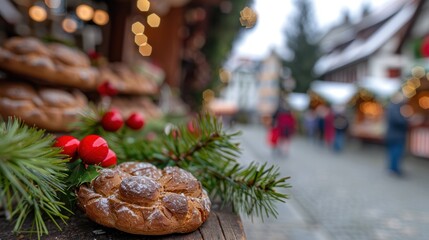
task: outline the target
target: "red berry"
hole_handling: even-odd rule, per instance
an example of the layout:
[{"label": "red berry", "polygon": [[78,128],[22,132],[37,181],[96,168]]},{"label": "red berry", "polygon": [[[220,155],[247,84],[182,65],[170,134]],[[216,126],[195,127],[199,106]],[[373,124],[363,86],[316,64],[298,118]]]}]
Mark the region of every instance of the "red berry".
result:
[{"label": "red berry", "polygon": [[102,118],[101,123],[102,127],[107,131],[109,131],[114,132],[118,130],[122,127],[124,122],[123,121],[121,114],[117,111],[115,110],[111,111],[113,110],[106,112]]},{"label": "red berry", "polygon": [[66,135],[65,135],[57,138],[53,146],[62,148],[62,152],[61,153],[69,156],[72,159],[69,161],[73,161],[76,160],[77,156],[77,152],[79,145],[80,141],[72,136]]},{"label": "red berry", "polygon": [[100,95],[105,96],[114,96],[118,94],[118,90],[108,81],[106,81],[104,82],[98,86],[97,90]]},{"label": "red berry", "polygon": [[197,122],[190,120],[192,121],[188,121],[187,126],[188,131],[194,135],[195,136],[199,136],[200,134],[200,130],[198,124],[199,123],[195,123]]},{"label": "red berry", "polygon": [[110,149],[109,148],[108,153],[105,159],[101,162],[101,166],[104,167],[109,167],[116,164],[117,162],[117,158],[115,152]]},{"label": "red berry", "polygon": [[172,137],[175,139],[179,138],[180,136],[181,135],[179,130],[177,129],[173,129],[171,132]]},{"label": "red berry", "polygon": [[81,140],[78,151],[79,151],[79,155],[82,160],[85,164],[98,164],[102,162],[106,157],[108,154],[109,149],[106,140],[101,137],[97,135],[88,135]]},{"label": "red berry", "polygon": [[132,129],[137,130],[141,129],[144,125],[144,120],[142,115],[138,113],[132,113],[128,118],[126,121],[126,125]]}]

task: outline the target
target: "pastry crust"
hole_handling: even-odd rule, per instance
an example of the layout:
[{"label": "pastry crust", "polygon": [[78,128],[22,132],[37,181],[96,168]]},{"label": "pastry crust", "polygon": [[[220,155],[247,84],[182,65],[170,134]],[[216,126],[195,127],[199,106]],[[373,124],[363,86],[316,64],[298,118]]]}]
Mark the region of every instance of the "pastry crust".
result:
[{"label": "pastry crust", "polygon": [[78,50],[59,44],[45,44],[34,38],[27,38],[15,37],[8,40],[0,50],[0,69],[29,79],[33,81],[41,81],[52,85],[59,86],[74,87],[86,90],[92,90],[96,88],[98,76],[98,70],[90,66],[90,62],[87,56]]},{"label": "pastry crust", "polygon": [[174,233],[185,233],[194,231],[204,223],[209,215],[211,204],[206,192],[202,188],[201,183],[190,173],[177,167],[166,167],[163,171],[148,163],[128,162],[119,165],[112,169],[102,169],[100,175],[88,185],[81,185],[77,193],[79,205],[90,219],[102,225],[133,234],[152,235],[162,235]]},{"label": "pastry crust", "polygon": [[17,116],[28,125],[32,125],[52,131],[60,132],[69,131],[71,124],[78,120],[78,116],[83,110],[87,104],[87,99],[80,91],[76,90],[69,92],[64,90],[49,88],[41,88],[37,89],[26,83],[13,83],[0,81],[1,86],[0,91],[0,115],[4,118],[11,116]]}]

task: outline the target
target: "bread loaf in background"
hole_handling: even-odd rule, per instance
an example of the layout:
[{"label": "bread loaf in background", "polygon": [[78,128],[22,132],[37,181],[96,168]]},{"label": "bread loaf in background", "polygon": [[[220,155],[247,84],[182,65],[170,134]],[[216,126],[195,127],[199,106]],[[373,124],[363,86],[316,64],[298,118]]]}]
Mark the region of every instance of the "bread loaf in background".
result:
[{"label": "bread loaf in background", "polygon": [[66,90],[42,87],[38,88],[26,83],[18,82],[9,82],[2,80],[0,82],[0,115],[4,120],[10,116],[14,116],[19,118],[24,121],[27,125],[34,126],[56,132],[62,132],[69,131],[71,124],[78,120],[79,115],[87,105],[87,98],[78,90],[66,91]]},{"label": "bread loaf in background", "polygon": [[80,50],[56,43],[46,44],[35,38],[30,38],[14,37],[6,41],[3,47],[0,47],[0,69],[35,82],[39,82],[56,86],[72,87],[84,90],[93,90],[97,88],[99,74],[97,69],[91,66],[89,58]]},{"label": "bread loaf in background", "polygon": [[161,235],[175,233],[185,233],[195,231],[205,222],[209,215],[211,204],[206,192],[202,188],[201,183],[190,173],[177,167],[167,167],[161,170],[149,163],[127,162],[119,165],[112,169],[103,169],[98,177],[89,184],[80,186],[77,192],[78,203],[90,219],[104,226],[118,229],[122,231],[134,234],[151,235]]}]

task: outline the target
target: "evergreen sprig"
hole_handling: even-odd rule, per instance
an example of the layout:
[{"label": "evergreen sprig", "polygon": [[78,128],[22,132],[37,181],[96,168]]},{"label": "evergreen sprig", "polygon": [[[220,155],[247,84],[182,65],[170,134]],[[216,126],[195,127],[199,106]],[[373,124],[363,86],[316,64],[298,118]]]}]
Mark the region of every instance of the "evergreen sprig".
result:
[{"label": "evergreen sprig", "polygon": [[61,149],[52,147],[54,136],[47,134],[42,130],[27,126],[21,123],[19,119],[9,118],[8,121],[0,121],[0,202],[4,203],[8,220],[15,220],[14,231],[21,232],[26,219],[29,218],[33,221],[32,228],[27,231],[31,233],[36,233],[39,239],[43,234],[48,234],[48,230],[45,222],[45,217],[50,218],[59,229],[58,218],[64,222],[68,218],[63,212],[68,210],[59,198],[59,194],[63,194],[66,186],[62,180],[67,176],[64,156],[60,154]]},{"label": "evergreen sprig", "polygon": [[[124,130],[114,133],[102,131],[97,132],[108,141],[109,145],[118,155],[118,162],[131,161],[141,161],[150,162],[161,168],[168,166],[178,166],[191,172],[196,178],[200,180],[213,199],[220,198],[223,204],[232,204],[235,210],[248,215],[262,217],[277,216],[275,202],[283,202],[289,197],[278,190],[290,187],[286,182],[289,177],[280,177],[278,168],[264,164],[252,163],[248,166],[242,166],[237,160],[241,154],[239,146],[234,140],[240,133],[230,133],[223,131],[221,123],[214,117],[207,114],[201,116],[186,125],[182,125],[172,128],[169,133],[159,132],[156,139],[148,141],[143,130],[140,135]],[[76,135],[82,134],[77,131]],[[83,119],[82,123],[88,121]]]}]

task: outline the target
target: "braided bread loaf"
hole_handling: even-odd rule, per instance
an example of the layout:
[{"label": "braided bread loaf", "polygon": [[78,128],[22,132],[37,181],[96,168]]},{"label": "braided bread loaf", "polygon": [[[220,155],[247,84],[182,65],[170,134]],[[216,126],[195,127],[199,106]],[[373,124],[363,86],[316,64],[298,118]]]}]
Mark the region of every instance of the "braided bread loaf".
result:
[{"label": "braided bread loaf", "polygon": [[94,68],[90,66],[89,58],[79,50],[71,48],[61,44],[45,44],[35,38],[27,38],[15,37],[6,41],[3,47],[0,47],[0,69],[22,76],[34,81],[41,81],[52,85],[59,86],[74,87],[86,90],[95,89],[97,84],[98,71]]},{"label": "braided bread loaf", "polygon": [[80,186],[77,193],[79,205],[90,219],[104,226],[115,228],[128,233],[148,235],[161,235],[173,233],[185,233],[194,231],[203,224],[208,217],[211,205],[210,201],[200,182],[190,173],[177,167],[166,167],[163,171],[148,163],[128,162],[119,165],[112,169],[103,169],[98,177],[89,184]]},{"label": "braided bread loaf", "polygon": [[51,88],[36,88],[26,83],[22,83],[18,82],[14,83],[0,80],[0,116],[6,119],[8,116],[15,116],[20,118],[28,125],[32,125],[52,131],[70,131],[70,125],[78,120],[79,115],[87,105],[87,99],[85,95],[78,90],[68,91]]}]

